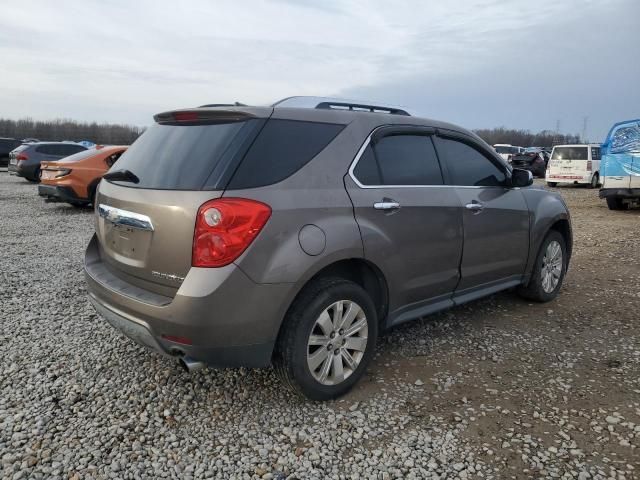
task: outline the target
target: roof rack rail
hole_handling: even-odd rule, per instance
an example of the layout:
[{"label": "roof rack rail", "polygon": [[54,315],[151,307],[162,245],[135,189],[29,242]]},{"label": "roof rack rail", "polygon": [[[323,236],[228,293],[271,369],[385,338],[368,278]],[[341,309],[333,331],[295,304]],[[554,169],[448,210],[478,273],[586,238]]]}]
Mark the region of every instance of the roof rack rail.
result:
[{"label": "roof rack rail", "polygon": [[346,109],[352,111],[366,111],[374,113],[383,113],[401,115],[410,116],[410,114],[404,110],[398,108],[375,105],[362,104],[358,103],[338,102],[321,102],[314,108],[319,109]]},{"label": "roof rack rail", "polygon": [[338,110],[357,111],[412,116],[406,110],[393,106],[341,99],[307,96],[292,96],[281,100],[271,105],[274,107],[292,107],[317,109]]}]

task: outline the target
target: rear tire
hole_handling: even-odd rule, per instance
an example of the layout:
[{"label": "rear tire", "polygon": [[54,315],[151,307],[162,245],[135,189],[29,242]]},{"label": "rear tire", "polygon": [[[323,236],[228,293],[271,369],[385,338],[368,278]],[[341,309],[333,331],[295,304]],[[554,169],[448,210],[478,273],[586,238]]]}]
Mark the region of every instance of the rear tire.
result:
[{"label": "rear tire", "polygon": [[550,187],[554,188],[559,184],[556,182],[547,182],[547,185]]},{"label": "rear tire", "polygon": [[33,177],[29,178],[30,177],[25,177],[29,182],[36,183],[40,183],[41,172],[40,168],[37,168],[34,172],[34,173]]},{"label": "rear tire", "polygon": [[607,197],[606,199],[607,205],[610,210],[625,210],[627,207],[620,197]]},{"label": "rear tire", "polygon": [[531,300],[539,302],[548,302],[554,299],[558,294],[563,282],[568,263],[566,244],[564,237],[558,232],[554,230],[550,230],[542,243],[538,253],[530,281],[528,285],[520,287],[518,293],[525,298]]},{"label": "rear tire", "polygon": [[375,305],[366,291],[356,283],[339,278],[323,278],[310,283],[296,299],[286,315],[276,346],[273,362],[276,372],[286,386],[295,393],[313,400],[328,400],[346,394],[363,375],[374,354],[378,330],[378,322]]},{"label": "rear tire", "polygon": [[594,189],[598,187],[599,183],[599,176],[596,172],[595,174],[593,174],[589,188]]}]

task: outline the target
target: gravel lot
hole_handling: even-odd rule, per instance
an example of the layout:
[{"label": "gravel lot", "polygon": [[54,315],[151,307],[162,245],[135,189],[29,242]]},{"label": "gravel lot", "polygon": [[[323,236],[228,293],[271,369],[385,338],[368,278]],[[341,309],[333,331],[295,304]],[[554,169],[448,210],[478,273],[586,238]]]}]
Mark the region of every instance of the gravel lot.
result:
[{"label": "gravel lot", "polygon": [[640,210],[611,213],[593,190],[569,187],[560,189],[571,209],[575,233],[575,254],[561,297],[548,305],[530,304],[507,292],[398,328],[380,340],[376,357],[366,379],[347,398],[323,404],[303,401],[284,392],[271,370],[203,370],[189,376],[171,362],[123,338],[98,318],[87,302],[82,271],[83,250],[92,233],[92,211],[42,202],[33,185],[0,171],[0,397],[0,478],[374,478],[529,478],[628,479],[640,477]]}]

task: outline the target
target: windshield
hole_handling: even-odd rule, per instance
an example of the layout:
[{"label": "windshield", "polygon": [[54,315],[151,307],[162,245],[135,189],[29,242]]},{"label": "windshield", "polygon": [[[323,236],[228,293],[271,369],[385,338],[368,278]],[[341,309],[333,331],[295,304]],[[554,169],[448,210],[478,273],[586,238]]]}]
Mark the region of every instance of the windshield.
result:
[{"label": "windshield", "polygon": [[584,146],[584,147],[579,146],[577,147],[555,147],[551,159],[554,160],[588,160],[588,147]]}]

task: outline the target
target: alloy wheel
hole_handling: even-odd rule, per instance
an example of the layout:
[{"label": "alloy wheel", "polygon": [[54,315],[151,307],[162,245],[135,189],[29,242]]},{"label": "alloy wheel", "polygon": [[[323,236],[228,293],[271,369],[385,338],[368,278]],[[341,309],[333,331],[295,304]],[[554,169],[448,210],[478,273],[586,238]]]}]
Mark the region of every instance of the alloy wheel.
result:
[{"label": "alloy wheel", "polygon": [[559,242],[554,240],[548,244],[543,258],[541,275],[542,287],[545,293],[552,293],[556,288],[560,280],[563,266],[563,259],[562,248]]},{"label": "alloy wheel", "polygon": [[307,364],[311,373],[315,380],[324,385],[338,385],[354,373],[364,356],[368,340],[368,322],[363,309],[356,303],[350,300],[339,300],[323,310],[316,320],[308,338],[307,347]]}]

